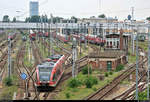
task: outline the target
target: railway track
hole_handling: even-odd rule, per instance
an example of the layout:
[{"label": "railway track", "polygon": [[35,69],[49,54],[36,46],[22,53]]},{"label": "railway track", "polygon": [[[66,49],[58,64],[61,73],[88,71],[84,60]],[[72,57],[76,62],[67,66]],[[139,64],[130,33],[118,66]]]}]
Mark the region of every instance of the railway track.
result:
[{"label": "railway track", "polygon": [[[22,46],[21,47],[17,55],[17,57],[16,61],[18,69],[18,73],[19,75],[23,72],[24,72],[28,75],[27,84],[27,94],[26,92],[27,96],[31,96],[29,95],[30,93],[30,91],[34,91],[36,96],[37,96],[38,99],[37,92],[36,88],[34,84],[35,81],[32,75],[31,74],[31,70],[30,72],[29,68],[27,68],[24,64],[24,56],[26,49],[25,51],[26,46],[24,45]],[[24,80],[23,82],[21,79],[20,83],[21,81],[21,86],[25,86]],[[30,90],[29,88],[30,85]]]}]

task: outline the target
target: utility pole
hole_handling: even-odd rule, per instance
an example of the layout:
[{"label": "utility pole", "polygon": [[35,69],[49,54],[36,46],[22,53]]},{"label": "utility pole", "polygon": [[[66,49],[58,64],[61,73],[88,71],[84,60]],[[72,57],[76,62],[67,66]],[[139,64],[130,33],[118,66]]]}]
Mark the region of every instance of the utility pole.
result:
[{"label": "utility pole", "polygon": [[87,45],[87,40],[85,36],[87,35],[85,34],[89,32],[87,32],[86,24],[84,24],[84,38],[85,40],[84,45],[85,49]]},{"label": "utility pole", "polygon": [[8,44],[9,42],[8,47],[8,78],[10,78],[11,74],[11,38],[10,40],[11,34],[9,32],[8,40]]},{"label": "utility pole", "polygon": [[148,81],[147,84],[147,100],[149,100],[149,78],[150,66],[150,26],[148,26],[148,69],[147,76],[148,74],[147,81]]},{"label": "utility pole", "polygon": [[[50,21],[49,19],[48,25],[48,29],[49,41],[50,42],[51,37],[50,33],[51,35],[50,30]],[[51,55],[50,51],[50,47],[49,46],[48,51],[49,57]]]},{"label": "utility pole", "polygon": [[77,45],[76,38],[73,38],[72,47],[72,59],[73,63],[72,70],[72,77],[75,78],[76,76],[76,63],[75,65],[77,53],[76,52],[76,47]]},{"label": "utility pole", "polygon": [[138,56],[139,58],[138,49],[138,28],[140,27],[137,27],[137,31],[136,42],[136,100],[138,100]]},{"label": "utility pole", "polygon": [[130,8],[132,9],[132,18],[131,22],[132,26],[132,52],[134,55],[134,41],[133,28],[134,16],[134,7]]},{"label": "utility pole", "polygon": [[[51,16],[51,24],[50,37],[50,45],[51,55],[53,55],[54,54],[53,49],[53,42],[52,31],[53,19],[52,13],[50,16]],[[56,28],[57,30],[57,27]]]},{"label": "utility pole", "polygon": [[88,30],[88,78],[90,73],[89,70],[89,35],[90,31],[89,33],[90,26],[89,28],[89,22],[88,24],[88,28],[87,26]]}]

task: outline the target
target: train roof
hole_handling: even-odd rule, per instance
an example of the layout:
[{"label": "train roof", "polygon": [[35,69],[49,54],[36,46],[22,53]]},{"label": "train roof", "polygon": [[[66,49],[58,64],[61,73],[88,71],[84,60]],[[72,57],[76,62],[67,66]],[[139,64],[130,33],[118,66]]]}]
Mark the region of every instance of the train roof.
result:
[{"label": "train roof", "polygon": [[53,55],[48,58],[52,59],[58,59],[62,57],[64,55]]},{"label": "train roof", "polygon": [[41,64],[36,67],[45,68],[49,67],[53,68],[55,64],[54,62],[45,62]]},{"label": "train roof", "polygon": [[[37,66],[39,68],[49,68],[47,67],[52,68],[53,68],[57,62],[58,61],[47,61]],[[53,55],[49,57],[49,58],[53,60],[54,59],[60,60],[59,59],[64,55]]]}]

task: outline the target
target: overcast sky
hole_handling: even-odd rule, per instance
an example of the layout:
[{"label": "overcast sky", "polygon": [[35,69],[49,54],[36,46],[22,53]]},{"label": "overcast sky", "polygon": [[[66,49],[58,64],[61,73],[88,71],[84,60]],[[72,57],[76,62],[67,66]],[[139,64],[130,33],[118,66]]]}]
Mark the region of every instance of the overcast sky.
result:
[{"label": "overcast sky", "polygon": [[[93,16],[98,16],[98,14],[102,13],[106,14],[107,17],[113,17],[117,16],[119,19],[120,20],[126,19],[128,14],[131,14],[131,9],[132,5],[135,9],[135,11],[134,13],[135,19],[144,19],[149,16],[150,16],[150,0],[31,0],[33,1],[39,1],[40,7],[39,6],[40,11],[40,15],[42,14],[46,14],[49,16],[51,12],[54,16],[60,16],[66,18],[70,18],[71,16],[75,16],[81,18],[83,18]],[[20,19],[22,19],[28,16],[29,16],[29,2],[30,0],[1,0],[0,7],[0,20],[2,20],[3,15],[7,15],[11,16],[11,18],[18,15],[21,15]],[[18,10],[22,11],[19,13],[15,12]]]}]

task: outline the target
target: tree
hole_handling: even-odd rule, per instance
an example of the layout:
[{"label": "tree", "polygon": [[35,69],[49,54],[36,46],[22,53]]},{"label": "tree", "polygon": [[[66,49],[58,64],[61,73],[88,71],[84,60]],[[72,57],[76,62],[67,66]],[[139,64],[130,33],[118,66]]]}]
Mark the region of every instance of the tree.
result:
[{"label": "tree", "polygon": [[8,15],[4,15],[6,16],[3,16],[3,22],[9,22],[10,20]]},{"label": "tree", "polygon": [[35,23],[40,22],[40,18],[42,17],[39,16],[30,16],[32,17],[27,17],[25,20],[25,22],[34,22]]},{"label": "tree", "polygon": [[40,21],[40,16],[31,16],[30,21],[28,22],[32,22],[36,23]]},{"label": "tree", "polygon": [[30,17],[27,17],[25,20],[25,22],[30,22]]},{"label": "tree", "polygon": [[79,19],[73,16],[70,18],[75,20],[75,22],[76,24],[78,20]]},{"label": "tree", "polygon": [[105,14],[102,14],[97,17],[99,18],[106,18]]},{"label": "tree", "polygon": [[150,21],[150,17],[145,18]]},{"label": "tree", "polygon": [[16,17],[14,17],[12,22],[16,22]]}]

